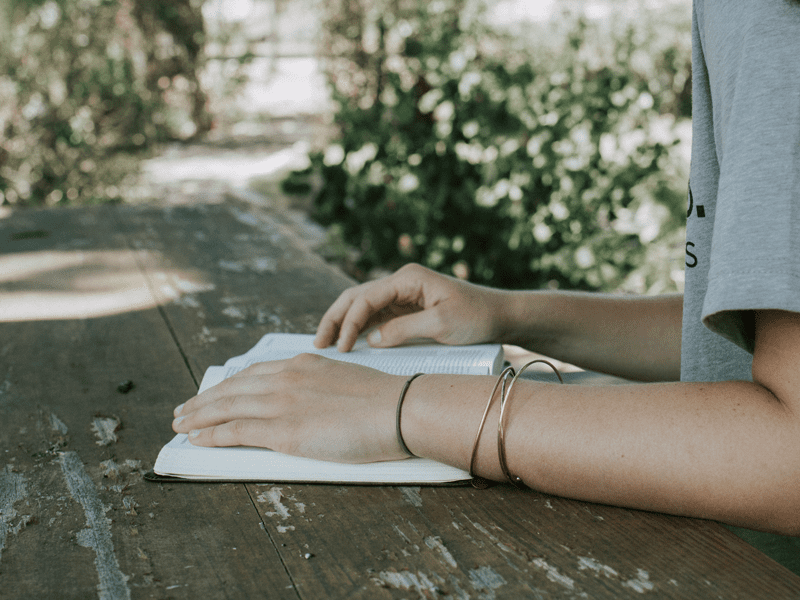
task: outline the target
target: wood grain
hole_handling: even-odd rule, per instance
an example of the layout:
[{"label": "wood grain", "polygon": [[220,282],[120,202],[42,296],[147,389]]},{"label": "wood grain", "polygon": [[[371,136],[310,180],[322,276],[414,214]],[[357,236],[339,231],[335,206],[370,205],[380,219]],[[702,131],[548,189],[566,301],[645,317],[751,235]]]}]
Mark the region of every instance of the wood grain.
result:
[{"label": "wood grain", "polygon": [[[12,503],[12,514],[6,516],[6,534],[0,562],[0,598],[138,598],[195,597],[202,590],[205,597],[297,598],[290,580],[243,486],[183,486],[173,495],[170,488],[143,482],[142,473],[150,469],[160,447],[173,436],[169,428],[173,406],[196,392],[196,385],[153,297],[150,307],[108,316],[66,320],[41,319],[0,324],[0,390],[0,455],[5,471],[24,483],[24,494]],[[85,288],[97,279],[103,256],[113,257],[113,267],[131,281],[116,283],[123,289],[149,289],[126,235],[119,232],[117,212],[106,208],[87,211],[59,211],[21,214],[22,225],[13,218],[3,223],[2,252],[7,256],[19,248],[19,241],[10,247],[8,232],[24,228],[31,219],[51,236],[29,241],[21,252],[82,253],[89,263],[85,270],[73,268],[67,273],[48,273],[46,282],[31,281],[31,289],[47,289],[57,274],[65,287]],[[118,421],[117,442],[101,445],[101,436],[92,428],[98,418]],[[136,386],[127,394],[118,393],[117,386],[123,380],[132,380]],[[12,295],[4,287],[0,302]],[[104,287],[93,292],[114,294]]]},{"label": "wood grain", "polygon": [[[128,206],[21,212],[0,220],[0,588],[0,599],[11,598],[461,598],[800,598],[800,580],[715,523],[583,503],[497,485],[489,489],[252,484],[148,483],[141,478],[172,434],[169,425],[173,407],[193,395],[204,370],[250,348],[263,334],[274,331],[312,332],[328,304],[352,282],[311,253],[271,214],[232,201],[198,206]],[[134,382],[127,394],[117,390],[122,381]]]}]

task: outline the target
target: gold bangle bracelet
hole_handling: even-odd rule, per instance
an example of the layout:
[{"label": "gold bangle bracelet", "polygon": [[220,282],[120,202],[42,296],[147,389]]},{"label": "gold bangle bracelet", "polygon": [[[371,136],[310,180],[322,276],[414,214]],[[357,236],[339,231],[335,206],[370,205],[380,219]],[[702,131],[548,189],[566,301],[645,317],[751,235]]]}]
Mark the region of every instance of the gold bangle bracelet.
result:
[{"label": "gold bangle bracelet", "polygon": [[516,381],[525,370],[532,365],[538,363],[543,363],[549,366],[556,374],[561,384],[564,383],[562,376],[556,367],[548,361],[543,359],[537,359],[527,363],[516,373],[511,381],[505,394],[501,397],[500,414],[498,422],[498,454],[501,470],[508,481],[519,489],[525,489],[526,486],[520,477],[510,473],[507,463],[505,448],[505,433],[504,420],[505,410],[513,388]]},{"label": "gold bangle bracelet", "polygon": [[490,486],[490,481],[479,476],[475,475],[474,471],[480,437],[489,411],[498,388],[502,382],[503,386],[501,394],[501,398],[505,393],[505,388],[506,382],[509,376],[514,376],[515,372],[513,367],[509,366],[503,370],[499,376],[491,393],[479,425],[472,450],[469,467],[469,472],[471,479],[472,486],[478,489],[484,489]]}]

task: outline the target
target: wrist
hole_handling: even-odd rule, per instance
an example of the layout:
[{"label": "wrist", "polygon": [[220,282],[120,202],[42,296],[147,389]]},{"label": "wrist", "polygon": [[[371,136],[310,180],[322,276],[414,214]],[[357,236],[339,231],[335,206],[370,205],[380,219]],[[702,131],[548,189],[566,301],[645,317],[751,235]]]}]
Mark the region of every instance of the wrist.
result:
[{"label": "wrist", "polygon": [[396,436],[397,444],[405,455],[409,457],[415,457],[405,442],[402,430],[402,412],[404,401],[407,395],[409,388],[414,381],[426,373],[419,372],[409,377],[405,382],[399,396],[396,409],[396,417],[395,421],[396,427]]},{"label": "wrist", "polygon": [[[501,343],[512,344],[529,347],[532,341],[542,337],[542,331],[545,330],[545,325],[541,320],[544,316],[550,314],[549,305],[549,294],[545,292],[523,291],[502,291],[496,301],[497,310],[495,318],[497,335],[496,339]],[[552,327],[551,323],[548,327]]]},{"label": "wrist", "polygon": [[[408,390],[403,405],[401,421],[404,441],[414,455],[430,458],[468,471],[477,432],[491,392],[497,379],[495,376],[452,375],[430,374],[415,380]],[[478,441],[475,473],[488,479],[503,479],[497,456],[497,426],[499,414],[499,390],[487,415],[485,426]]]}]

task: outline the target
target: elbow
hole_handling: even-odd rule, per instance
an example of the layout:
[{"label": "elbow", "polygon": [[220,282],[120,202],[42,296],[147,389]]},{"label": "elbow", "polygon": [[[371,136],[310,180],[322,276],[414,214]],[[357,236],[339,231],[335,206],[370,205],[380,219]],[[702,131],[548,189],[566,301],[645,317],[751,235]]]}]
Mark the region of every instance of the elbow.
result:
[{"label": "elbow", "polygon": [[[773,513],[774,522],[770,524],[769,531],[777,534],[796,537],[800,537],[800,492],[796,489],[791,492],[792,497],[784,499],[784,503]],[[787,483],[787,487],[791,486],[797,488],[797,484]]]},{"label": "elbow", "polygon": [[785,468],[780,470],[780,476],[772,480],[767,489],[762,488],[760,515],[761,513],[760,525],[755,528],[782,535],[800,537],[800,484],[800,455],[797,460],[787,461]]},{"label": "elbow", "polygon": [[785,536],[800,537],[800,516],[800,502],[797,501],[791,504],[781,506],[776,510],[769,511],[769,517],[766,523],[756,528],[767,532]]},{"label": "elbow", "polygon": [[781,429],[776,427],[773,431],[773,444],[768,445],[760,456],[728,481],[729,490],[734,490],[733,486],[738,486],[738,492],[728,497],[728,509],[732,511],[731,524],[776,534],[796,537],[800,537],[800,441],[800,427],[786,427]]}]

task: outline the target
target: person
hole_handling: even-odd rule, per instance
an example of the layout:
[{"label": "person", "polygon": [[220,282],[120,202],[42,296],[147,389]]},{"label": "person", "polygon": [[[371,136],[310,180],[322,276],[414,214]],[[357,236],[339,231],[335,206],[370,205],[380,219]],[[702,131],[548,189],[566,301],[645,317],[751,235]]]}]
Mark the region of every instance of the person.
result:
[{"label": "person", "polygon": [[[387,278],[348,289],[333,303],[320,322],[315,342],[321,348],[335,343],[343,353],[369,328],[369,344],[385,348],[423,337],[447,344],[499,342],[514,344],[587,369],[616,375],[639,382],[621,386],[562,385],[519,380],[507,405],[505,448],[510,472],[534,490],[588,501],[716,520],[738,527],[793,536],[800,533],[800,181],[800,4],[791,0],[695,0],[693,7],[693,137],[687,225],[685,294],[656,297],[634,297],[551,291],[506,291],[477,286],[410,264]],[[308,354],[288,361],[258,364],[189,401],[176,413],[175,432],[191,432],[193,443],[203,445],[255,445],[299,455],[354,463],[405,458],[395,432],[395,409],[406,379]],[[468,469],[477,426],[497,378],[428,374],[411,382],[402,409],[402,437],[412,453]],[[505,480],[492,434],[485,431],[477,443],[476,474],[499,481]],[[493,402],[488,422],[498,422],[499,402]]]}]

